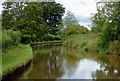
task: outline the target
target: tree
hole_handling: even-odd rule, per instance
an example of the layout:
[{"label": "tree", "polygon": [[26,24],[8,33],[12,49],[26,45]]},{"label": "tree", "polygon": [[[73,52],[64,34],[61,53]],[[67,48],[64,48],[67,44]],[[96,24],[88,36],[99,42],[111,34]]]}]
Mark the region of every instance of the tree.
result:
[{"label": "tree", "polygon": [[41,2],[44,11],[43,12],[43,18],[45,22],[46,22],[49,27],[49,33],[52,34],[56,35],[57,33],[55,32],[58,32],[62,26],[62,16],[63,16],[65,12],[65,8],[63,7],[64,6],[58,3],[52,2],[45,3],[47,2],[43,2],[42,4]]},{"label": "tree", "polygon": [[63,25],[66,27],[68,27],[72,25],[77,25],[78,24],[78,20],[77,19],[72,12],[68,10],[66,15],[63,19]]},{"label": "tree", "polygon": [[63,19],[63,26],[64,26],[61,30],[61,35],[62,37],[66,37],[74,34],[85,34],[89,32],[89,30],[83,26],[79,25],[78,20],[77,19],[71,11],[67,11],[67,13],[65,17]]},{"label": "tree", "polygon": [[13,29],[15,31],[21,31],[23,35],[23,36],[22,40],[24,41],[26,40],[27,42],[29,38],[29,41],[42,41],[42,37],[46,34],[50,33],[52,34],[56,34],[57,30],[58,31],[61,24],[61,20],[64,13],[65,9],[62,5],[55,2],[45,2],[41,3],[35,2],[4,2],[3,5],[4,10],[2,14],[3,18],[2,20],[3,24],[2,22],[3,29]]},{"label": "tree", "polygon": [[120,42],[120,22],[119,24],[120,20],[120,15],[119,17],[120,13],[120,2],[103,2],[101,3],[97,3],[97,11],[98,11],[93,17],[92,21],[93,23],[92,22],[93,26],[92,31],[96,31],[95,32],[100,34],[101,39],[102,43],[101,42],[102,47],[108,47],[110,42],[112,41],[119,40]]}]

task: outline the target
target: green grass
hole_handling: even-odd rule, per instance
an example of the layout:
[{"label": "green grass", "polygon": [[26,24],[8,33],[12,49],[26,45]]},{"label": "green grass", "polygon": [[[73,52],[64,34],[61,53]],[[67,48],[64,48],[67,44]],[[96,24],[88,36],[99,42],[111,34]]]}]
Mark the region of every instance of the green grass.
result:
[{"label": "green grass", "polygon": [[23,44],[19,45],[16,47],[10,50],[10,52],[6,55],[2,56],[2,70],[3,74],[9,71],[11,71],[18,67],[19,66],[23,65],[28,61],[31,59],[32,59],[32,48],[28,45],[21,45]]},{"label": "green grass", "polygon": [[56,40],[52,41],[47,41],[37,42],[33,42],[30,44],[35,44],[42,43],[53,42],[61,42],[61,40]]}]

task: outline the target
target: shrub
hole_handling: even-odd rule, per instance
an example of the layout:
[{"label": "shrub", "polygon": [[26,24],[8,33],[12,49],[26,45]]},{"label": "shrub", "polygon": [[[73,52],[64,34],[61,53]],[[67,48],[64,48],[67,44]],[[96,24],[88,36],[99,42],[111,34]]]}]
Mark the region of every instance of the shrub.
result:
[{"label": "shrub", "polygon": [[120,41],[116,41],[118,40],[111,42],[110,41],[109,52],[112,54],[119,54],[120,56]]},{"label": "shrub", "polygon": [[16,44],[20,43],[22,34],[20,33],[22,32],[10,30],[3,30],[2,35],[2,47],[3,49],[7,48],[11,46],[18,45]]},{"label": "shrub", "polygon": [[86,46],[87,45],[87,41],[83,41],[82,44],[82,48]]},{"label": "shrub", "polygon": [[64,29],[64,33],[63,38],[67,38],[65,37],[73,35],[78,34],[86,34],[90,31],[88,29],[82,26],[81,27],[78,23],[78,25],[73,25],[68,27]]},{"label": "shrub", "polygon": [[8,36],[12,37],[11,38],[11,41],[10,42],[14,45],[18,45],[16,44],[20,43],[21,39],[21,34],[22,36],[21,32],[17,31],[9,30],[7,32]]},{"label": "shrub", "polygon": [[31,35],[23,35],[22,38],[21,42],[27,44],[31,42]]},{"label": "shrub", "polygon": [[11,42],[10,44],[11,39],[12,38],[8,35],[6,30],[2,32],[2,49],[7,48],[9,45],[10,47]]},{"label": "shrub", "polygon": [[55,35],[49,34],[50,33],[46,34],[42,37],[43,41],[51,41],[56,40],[60,40],[60,37]]},{"label": "shrub", "polygon": [[52,36],[50,34],[46,34],[41,38],[45,41],[53,40]]},{"label": "shrub", "polygon": [[54,39],[55,40],[59,40],[62,39],[58,36],[55,36]]}]

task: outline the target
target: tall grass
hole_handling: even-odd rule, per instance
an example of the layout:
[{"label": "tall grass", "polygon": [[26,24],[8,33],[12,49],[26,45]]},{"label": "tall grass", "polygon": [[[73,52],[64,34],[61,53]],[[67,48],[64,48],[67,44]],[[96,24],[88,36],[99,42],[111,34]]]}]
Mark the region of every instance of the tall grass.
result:
[{"label": "tall grass", "polygon": [[107,52],[109,52],[111,54],[115,54],[116,56],[116,54],[120,55],[120,41],[117,40],[115,41],[110,42],[109,48],[108,48]]},{"label": "tall grass", "polygon": [[67,47],[78,49],[82,51],[96,51],[97,43],[97,42],[99,39],[96,34],[88,33],[90,34],[86,34],[72,35],[70,36],[65,38],[65,39],[62,40],[64,41],[63,45]]},{"label": "tall grass", "polygon": [[67,47],[71,48],[78,49],[81,51],[98,52],[105,53],[107,54],[111,54],[120,55],[120,41],[116,40],[118,41],[113,41],[109,43],[108,47],[105,48],[101,47],[101,39],[100,39],[98,34],[88,33],[90,34],[86,34],[72,35],[70,36],[65,38],[65,39],[62,40],[64,41],[63,44],[66,48]]}]

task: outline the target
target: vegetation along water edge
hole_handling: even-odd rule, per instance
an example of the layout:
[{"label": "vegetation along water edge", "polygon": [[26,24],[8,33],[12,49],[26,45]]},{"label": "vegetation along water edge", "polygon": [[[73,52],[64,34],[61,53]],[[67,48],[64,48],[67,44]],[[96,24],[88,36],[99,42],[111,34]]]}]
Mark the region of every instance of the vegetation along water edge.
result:
[{"label": "vegetation along water edge", "polygon": [[9,77],[17,72],[21,71],[20,70],[21,68],[21,70],[30,64],[31,61],[33,57],[32,52],[32,48],[28,45],[23,45],[21,44],[16,47],[12,49],[6,54],[2,56],[2,78],[4,79]]}]

